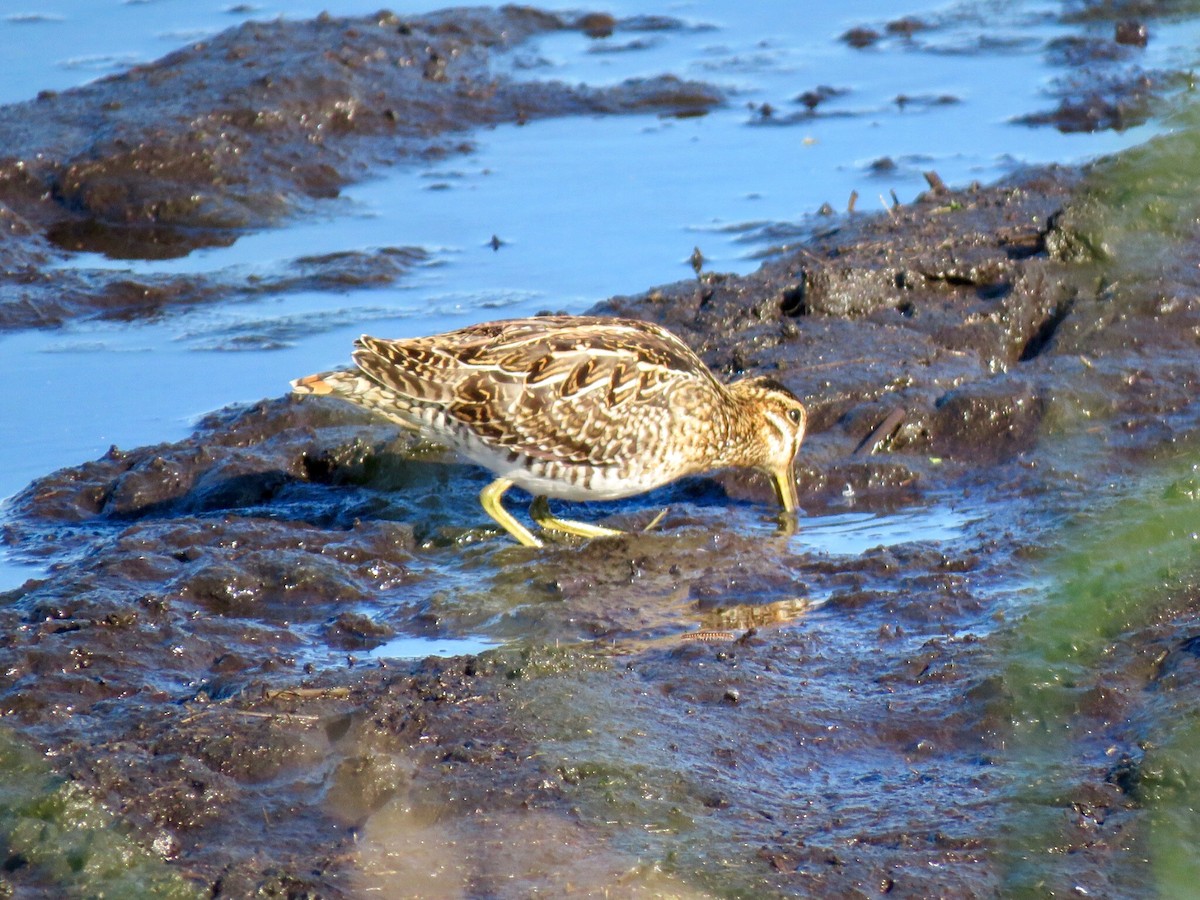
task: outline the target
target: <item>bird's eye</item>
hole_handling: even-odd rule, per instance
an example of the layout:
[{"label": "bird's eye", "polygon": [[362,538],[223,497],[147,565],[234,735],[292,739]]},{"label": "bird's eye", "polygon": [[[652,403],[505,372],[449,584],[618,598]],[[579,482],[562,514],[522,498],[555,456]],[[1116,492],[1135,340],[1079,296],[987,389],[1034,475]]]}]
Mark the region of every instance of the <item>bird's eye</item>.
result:
[{"label": "bird's eye", "polygon": [[788,417],[793,424],[800,424],[802,416],[801,410],[797,408],[792,408],[787,411]]}]

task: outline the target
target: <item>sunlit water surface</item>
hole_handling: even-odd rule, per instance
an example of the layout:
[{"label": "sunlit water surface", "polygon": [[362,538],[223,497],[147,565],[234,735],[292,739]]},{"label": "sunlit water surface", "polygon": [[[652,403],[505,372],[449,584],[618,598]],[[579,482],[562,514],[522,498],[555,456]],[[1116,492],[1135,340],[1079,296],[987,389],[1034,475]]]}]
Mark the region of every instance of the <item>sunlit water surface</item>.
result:
[{"label": "sunlit water surface", "polygon": [[[798,554],[811,554],[824,560],[849,560],[866,552],[910,545],[948,549],[967,543],[978,543],[985,516],[979,508],[959,508],[945,501],[888,512],[848,511],[817,515],[801,515],[796,533],[787,538],[788,549]],[[511,608],[480,623],[463,628],[455,625],[455,615],[446,615],[443,625],[450,633],[438,636],[398,634],[366,650],[331,649],[322,627],[293,627],[301,642],[292,649],[300,662],[333,667],[385,663],[391,660],[471,655],[529,639],[528,626],[514,625],[511,619],[515,609]],[[745,602],[715,612],[698,610],[693,603],[679,607],[667,602],[662,616],[651,630],[669,644],[688,639],[688,633],[720,629],[732,638],[751,627],[762,629],[787,627],[817,611],[830,598],[827,589],[813,594],[801,588],[795,597],[764,605],[751,595]],[[732,531],[772,540],[780,535],[776,518],[749,504],[732,508],[721,518]],[[387,604],[359,607],[354,612],[372,618],[389,615]],[[614,649],[641,647],[642,643],[632,636],[612,643]],[[546,602],[543,598],[513,596],[513,604]],[[840,629],[836,616],[821,627]],[[856,641],[860,636],[852,631],[843,637]],[[699,517],[713,512],[698,508]],[[1022,584],[1017,590],[1029,590],[1029,584]],[[580,633],[578,641],[592,640]],[[570,637],[555,634],[556,641]],[[469,592],[464,603],[471,605]]]}]

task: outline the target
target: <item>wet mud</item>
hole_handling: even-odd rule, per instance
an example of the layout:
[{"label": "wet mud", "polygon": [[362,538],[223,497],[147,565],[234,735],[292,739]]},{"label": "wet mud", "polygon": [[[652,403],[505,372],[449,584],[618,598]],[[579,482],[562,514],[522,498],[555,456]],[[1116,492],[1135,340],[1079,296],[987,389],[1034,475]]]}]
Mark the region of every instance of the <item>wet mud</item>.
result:
[{"label": "wet mud", "polygon": [[[657,320],[683,336],[720,375],[771,374],[809,404],[811,433],[796,464],[805,512],[795,535],[776,527],[767,480],[740,473],[685,480],[644,497],[570,510],[628,531],[624,537],[523,549],[496,531],[476,501],[489,476],[329,398],[280,397],[214,414],[181,442],[123,450],[37,480],[9,502],[1,536],[8,551],[49,563],[48,574],[0,597],[0,711],[8,731],[49,758],[41,794],[0,793],[6,828],[0,886],[13,893],[146,884],[169,896],[774,896],[1142,895],[1157,876],[1149,849],[1188,769],[1158,746],[1162,722],[1194,711],[1200,578],[1193,561],[1127,584],[1117,562],[1071,561],[1082,533],[1111,557],[1135,535],[1182,534],[1200,491],[1189,468],[1200,423],[1200,245],[1185,226],[1141,269],[1121,262],[1096,210],[1116,167],[1024,171],[1003,184],[949,191],[939,181],[916,202],[878,214],[830,216],[821,233],[743,277],[713,273],[603,303],[594,312]],[[1070,570],[1056,598],[1105,596],[1109,618],[1084,627],[1093,656],[1079,660],[1054,642],[1053,606],[1040,600],[1057,564]],[[915,515],[900,537],[848,553],[833,547],[831,519]],[[400,661],[377,653],[394,636],[487,639],[497,648],[459,657]],[[1167,505],[1122,531],[1109,520],[1138,484]],[[35,237],[103,206],[37,212],[32,200],[21,218]],[[541,89],[527,85],[513,93],[528,115]],[[548,27],[540,14],[507,12],[522,27]],[[125,841],[120,872],[110,860],[112,833]],[[240,47],[254,29],[212,43]]]}]

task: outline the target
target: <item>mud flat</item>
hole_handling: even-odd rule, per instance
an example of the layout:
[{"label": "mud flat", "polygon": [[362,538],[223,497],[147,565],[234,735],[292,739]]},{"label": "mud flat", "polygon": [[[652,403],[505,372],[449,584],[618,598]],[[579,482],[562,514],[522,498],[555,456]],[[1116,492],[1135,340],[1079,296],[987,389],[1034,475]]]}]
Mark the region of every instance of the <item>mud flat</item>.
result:
[{"label": "mud flat", "polygon": [[[500,10],[462,9],[405,18],[386,11],[365,19],[250,22],[151,63],[64,93],[44,92],[35,100],[0,108],[0,221],[7,237],[0,251],[0,329],[55,326],[80,316],[134,317],[192,303],[228,299],[231,289],[252,295],[291,286],[287,284],[228,285],[209,279],[172,277],[137,279],[120,273],[47,271],[47,264],[72,251],[94,251],[118,258],[150,259],[183,256],[200,247],[229,245],[250,230],[276,225],[383,165],[441,158],[470,151],[470,128],[568,115],[649,112],[682,115],[700,113],[723,100],[722,91],[667,75],[598,88],[557,82],[517,81],[494,73],[493,59],[534,34],[571,29],[594,35],[683,28],[673,19],[646,17],[617,20],[601,13],[566,17],[521,6]],[[412,248],[385,248],[368,257],[352,254],[325,260],[314,286],[328,289],[389,281],[404,269],[396,255]]]},{"label": "mud flat", "polygon": [[[9,503],[2,539],[10,550],[49,562],[49,574],[3,596],[0,613],[0,689],[7,781],[2,884],[10,891],[107,887],[185,896],[465,896],[594,895],[1009,896],[1027,892],[1131,897],[1186,876],[1171,841],[1188,833],[1190,736],[1176,724],[1194,710],[1200,585],[1191,544],[1200,483],[1191,468],[1200,416],[1200,257],[1193,216],[1148,203],[1156,230],[1119,198],[1152,184],[1150,161],[1181,149],[1170,141],[1085,169],[1028,170],[999,185],[948,190],[935,177],[919,201],[878,214],[831,216],[821,234],[742,277],[713,273],[603,303],[596,311],[658,320],[683,335],[720,374],[769,373],[807,400],[813,426],[798,465],[805,516],[795,536],[776,531],[768,484],[749,475],[687,480],[634,501],[571,511],[630,530],[626,537],[528,550],[495,533],[475,500],[488,477],[332,401],[281,397],[216,413],[181,442],[121,451],[38,479]],[[481,653],[411,662],[378,652],[397,636],[495,642]],[[97,213],[95,205],[52,214],[30,199],[19,215],[42,237]],[[851,553],[833,535],[853,521],[908,522]],[[255,32],[242,29],[211,43],[239,47]],[[524,86],[506,108],[536,108]],[[653,532],[639,531],[664,506],[669,511]]]}]

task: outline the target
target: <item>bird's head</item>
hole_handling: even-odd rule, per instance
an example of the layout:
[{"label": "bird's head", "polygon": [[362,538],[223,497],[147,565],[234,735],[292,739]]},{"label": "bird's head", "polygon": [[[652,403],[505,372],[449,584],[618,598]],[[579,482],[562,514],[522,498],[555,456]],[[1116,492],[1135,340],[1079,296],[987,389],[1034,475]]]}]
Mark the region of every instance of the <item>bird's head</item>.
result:
[{"label": "bird's head", "polygon": [[751,423],[742,463],[765,472],[771,477],[779,502],[787,513],[794,512],[799,504],[793,462],[806,433],[807,412],[800,400],[779,382],[767,377],[755,377],[729,384],[730,393],[745,412],[745,421]]}]

